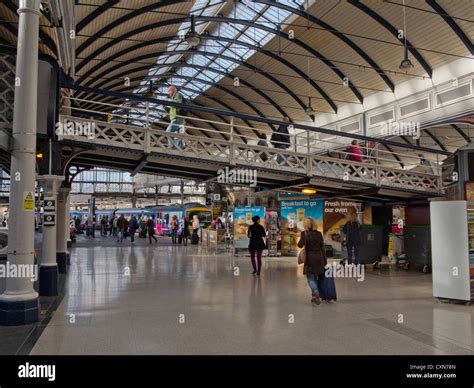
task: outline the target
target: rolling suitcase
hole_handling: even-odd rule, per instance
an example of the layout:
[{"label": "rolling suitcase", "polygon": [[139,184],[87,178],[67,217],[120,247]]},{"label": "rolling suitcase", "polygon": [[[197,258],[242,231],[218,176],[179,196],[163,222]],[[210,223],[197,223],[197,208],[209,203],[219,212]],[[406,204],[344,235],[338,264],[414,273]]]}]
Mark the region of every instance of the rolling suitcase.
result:
[{"label": "rolling suitcase", "polygon": [[191,238],[191,244],[198,244],[199,240],[199,235],[198,237],[197,233],[192,233]]},{"label": "rolling suitcase", "polygon": [[321,299],[324,300],[330,301],[331,300],[337,301],[337,296],[334,279],[333,277],[326,277],[324,272],[318,276],[318,287],[320,294]]}]

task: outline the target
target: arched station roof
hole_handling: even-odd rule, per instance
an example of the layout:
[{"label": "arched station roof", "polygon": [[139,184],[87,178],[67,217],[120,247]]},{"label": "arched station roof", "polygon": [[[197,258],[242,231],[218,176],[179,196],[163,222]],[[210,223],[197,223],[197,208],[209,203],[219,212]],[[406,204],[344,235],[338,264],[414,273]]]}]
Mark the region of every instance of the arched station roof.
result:
[{"label": "arched station roof", "polygon": [[[157,97],[164,94],[169,83],[180,87],[187,100],[221,110],[223,105],[235,111],[278,119],[287,114],[292,121],[307,124],[313,120],[312,115],[305,112],[310,100],[316,113],[335,113],[343,105],[363,103],[365,98],[377,92],[392,93],[396,85],[409,79],[430,78],[435,68],[460,58],[473,58],[474,8],[471,1],[433,0],[390,1],[344,0],[325,1],[293,0],[224,1],[218,0],[179,1],[175,0],[77,0],[74,6],[76,31],[75,46],[75,82],[84,86],[143,94],[147,92],[151,80]],[[0,44],[16,46],[17,0],[3,0],[0,6]],[[52,22],[45,15],[40,22],[40,51],[57,58],[59,50]],[[467,138],[458,130],[450,127],[443,132],[438,128],[427,135],[436,147],[450,149],[453,143],[442,143],[455,136],[467,143]],[[404,40],[400,38],[400,29],[405,31],[408,54],[414,68],[402,71],[399,66],[404,54]],[[200,43],[192,47],[184,38],[192,23],[200,37]],[[124,78],[130,78],[130,85],[124,86]],[[220,118],[203,114],[215,120]],[[240,84],[235,85],[236,76]]]}]

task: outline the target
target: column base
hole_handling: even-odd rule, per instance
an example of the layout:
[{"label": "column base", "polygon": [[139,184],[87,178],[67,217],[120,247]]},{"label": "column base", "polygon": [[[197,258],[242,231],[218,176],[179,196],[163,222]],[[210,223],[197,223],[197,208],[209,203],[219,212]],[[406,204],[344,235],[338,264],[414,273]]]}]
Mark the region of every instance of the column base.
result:
[{"label": "column base", "polygon": [[0,301],[0,325],[5,326],[24,325],[34,323],[39,321],[40,314],[39,303],[38,297],[36,299],[25,301],[11,301],[13,302]]},{"label": "column base", "polygon": [[39,277],[39,296],[58,296],[58,266],[56,265],[54,266],[40,266]]},{"label": "column base", "polygon": [[63,274],[67,273],[67,253],[65,252],[57,252],[56,255],[56,259],[58,271],[59,274]]}]

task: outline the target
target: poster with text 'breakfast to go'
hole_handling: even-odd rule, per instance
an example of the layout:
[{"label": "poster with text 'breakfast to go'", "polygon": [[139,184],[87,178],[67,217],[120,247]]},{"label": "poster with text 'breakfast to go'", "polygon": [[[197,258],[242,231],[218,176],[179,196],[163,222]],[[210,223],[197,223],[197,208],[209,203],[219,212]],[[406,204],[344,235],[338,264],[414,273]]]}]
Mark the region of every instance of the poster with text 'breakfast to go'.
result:
[{"label": "poster with text 'breakfast to go'", "polygon": [[260,224],[264,226],[265,220],[265,208],[261,206],[247,206],[245,207],[236,207],[234,210],[234,242],[241,241],[245,241],[248,246],[248,239],[247,235],[248,227],[253,224],[252,218],[255,216],[260,216]]},{"label": "poster with text 'breakfast to go'", "polygon": [[323,200],[293,200],[291,201],[281,201],[281,247],[282,255],[297,255],[299,250],[297,246],[301,233],[304,229],[303,223],[305,218],[312,217],[316,222],[317,229],[322,233],[323,231]]}]

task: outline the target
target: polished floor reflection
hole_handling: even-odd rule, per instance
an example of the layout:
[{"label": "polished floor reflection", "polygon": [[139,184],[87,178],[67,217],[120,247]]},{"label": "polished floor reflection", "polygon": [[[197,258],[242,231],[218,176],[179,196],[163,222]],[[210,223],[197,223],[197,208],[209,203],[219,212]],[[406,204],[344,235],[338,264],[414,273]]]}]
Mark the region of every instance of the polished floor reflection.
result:
[{"label": "polished floor reflection", "polygon": [[306,281],[293,258],[264,258],[264,269],[260,278],[252,277],[249,258],[235,258],[228,253],[215,254],[194,246],[171,246],[168,239],[160,239],[157,245],[141,240],[133,247],[129,241],[117,246],[110,237],[80,242],[72,248],[66,294],[61,304],[30,354],[474,354],[474,308],[470,306],[446,304],[431,298],[431,276],[415,272],[367,273],[362,283],[352,279],[336,279],[339,302],[329,305],[312,306]]}]

